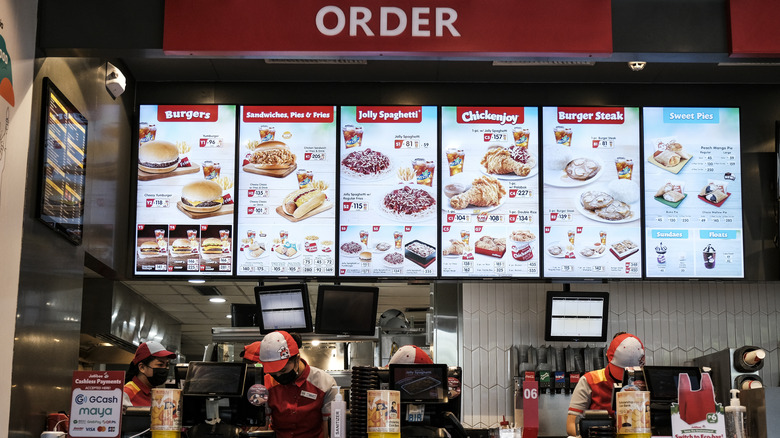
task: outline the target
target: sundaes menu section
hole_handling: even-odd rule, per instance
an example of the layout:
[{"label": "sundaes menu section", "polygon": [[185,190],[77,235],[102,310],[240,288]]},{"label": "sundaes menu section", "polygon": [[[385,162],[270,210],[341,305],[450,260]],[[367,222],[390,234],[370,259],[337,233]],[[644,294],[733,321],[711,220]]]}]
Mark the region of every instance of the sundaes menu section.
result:
[{"label": "sundaes menu section", "polygon": [[739,111],[735,108],[644,108],[645,174],[646,258],[646,276],[651,277],[696,277],[705,278],[722,277],[740,278],[744,276],[742,218]]},{"label": "sundaes menu section", "polygon": [[442,112],[442,183],[441,264],[443,277],[472,276],[498,276],[539,277],[539,241],[537,237],[539,225],[538,156],[538,107],[443,107]]},{"label": "sundaes menu section", "polygon": [[641,272],[640,169],[642,165],[639,143],[639,108],[607,107],[544,107],[543,112],[543,164],[544,168],[543,231],[544,277],[606,278],[640,278]]},{"label": "sundaes menu section", "polygon": [[339,276],[433,277],[437,275],[437,171],[437,108],[430,106],[360,106],[341,108],[340,185],[340,206]]},{"label": "sundaes menu section", "polygon": [[333,275],[335,271],[335,209],[336,129],[335,106],[274,106],[241,106],[239,153],[241,167],[238,192],[237,275]]},{"label": "sundaes menu section", "polygon": [[139,109],[139,142],[138,146],[135,271],[139,275],[163,274],[196,275],[232,275],[234,248],[233,220],[234,216],[235,107],[219,105],[142,105]]}]

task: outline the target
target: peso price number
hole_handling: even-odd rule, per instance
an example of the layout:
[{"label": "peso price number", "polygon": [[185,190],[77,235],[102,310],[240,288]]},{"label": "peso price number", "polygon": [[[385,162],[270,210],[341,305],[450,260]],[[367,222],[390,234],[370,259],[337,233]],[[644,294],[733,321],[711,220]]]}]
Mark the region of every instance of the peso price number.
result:
[{"label": "peso price number", "polygon": [[149,208],[167,208],[169,205],[169,199],[151,198],[150,199],[146,199],[146,207]]},{"label": "peso price number", "polygon": [[353,202],[345,201],[342,205],[342,210],[346,212],[351,211],[369,211],[369,206],[367,202]]}]

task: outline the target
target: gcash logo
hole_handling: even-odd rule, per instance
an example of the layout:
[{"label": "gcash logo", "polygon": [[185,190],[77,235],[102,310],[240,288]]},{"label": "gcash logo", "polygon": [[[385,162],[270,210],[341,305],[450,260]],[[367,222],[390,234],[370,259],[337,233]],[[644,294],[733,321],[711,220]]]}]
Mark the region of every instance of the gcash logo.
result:
[{"label": "gcash logo", "polygon": [[83,394],[78,394],[75,398],[75,402],[79,405],[80,405],[84,404],[87,400],[86,396]]}]

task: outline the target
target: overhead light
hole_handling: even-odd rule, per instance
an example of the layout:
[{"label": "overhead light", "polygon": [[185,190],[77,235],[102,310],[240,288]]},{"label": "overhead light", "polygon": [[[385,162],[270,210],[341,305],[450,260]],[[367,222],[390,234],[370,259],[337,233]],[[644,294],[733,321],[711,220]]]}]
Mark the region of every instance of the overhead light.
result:
[{"label": "overhead light", "polygon": [[192,284],[201,284],[205,283],[205,280],[203,279],[189,279],[188,282]]},{"label": "overhead light", "polygon": [[232,315],[230,314],[228,314],[227,313],[226,318],[231,319],[232,319]]},{"label": "overhead light", "polygon": [[320,341],[318,340],[312,340],[311,343],[311,345],[315,347],[320,345]]},{"label": "overhead light", "polygon": [[213,297],[209,299],[210,302],[215,303],[222,303],[226,302],[226,299],[221,297]]},{"label": "overhead light", "polygon": [[640,71],[644,69],[646,65],[646,62],[642,61],[632,61],[628,62],[628,64],[629,68],[633,71]]}]

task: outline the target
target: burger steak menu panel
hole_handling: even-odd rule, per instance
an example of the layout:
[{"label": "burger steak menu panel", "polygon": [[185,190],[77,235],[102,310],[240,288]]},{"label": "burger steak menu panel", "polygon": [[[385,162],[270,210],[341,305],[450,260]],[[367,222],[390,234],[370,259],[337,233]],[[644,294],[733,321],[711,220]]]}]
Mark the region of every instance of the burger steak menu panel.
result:
[{"label": "burger steak menu panel", "polygon": [[646,254],[646,276],[653,277],[743,278],[744,274],[743,247],[739,112],[738,108],[644,108],[645,180]]},{"label": "burger steak menu panel", "polygon": [[539,134],[538,130],[539,112],[537,107],[442,107],[442,145],[441,160],[443,193],[441,210],[442,220],[441,237],[442,277],[475,276],[539,277],[539,246],[537,237],[539,226],[538,154]]},{"label": "burger steak menu panel", "polygon": [[335,274],[335,242],[336,132],[335,106],[243,106],[240,110],[239,152],[240,162],[238,198],[238,256],[237,275],[316,275],[331,276]]},{"label": "burger steak menu panel", "polygon": [[341,108],[340,185],[340,207],[339,276],[432,277],[437,276],[437,163],[438,127],[437,108],[432,106],[354,106]]},{"label": "burger steak menu panel", "polygon": [[222,105],[142,105],[139,109],[139,140],[138,151],[135,271],[137,275],[167,274],[192,275],[232,275],[233,263],[233,245],[235,154],[235,107]]},{"label": "burger steak menu panel", "polygon": [[639,278],[641,274],[641,228],[640,187],[641,165],[639,141],[639,109],[618,107],[544,107],[542,128],[544,179],[543,208],[544,227],[543,231],[544,277],[601,278]]}]

